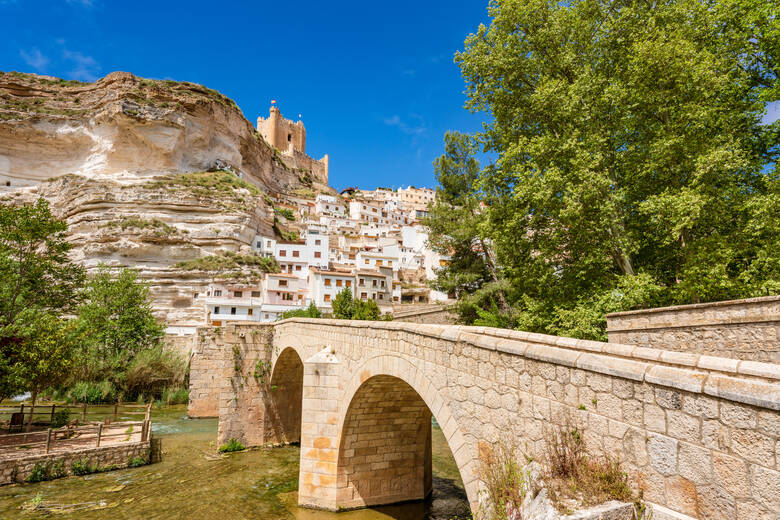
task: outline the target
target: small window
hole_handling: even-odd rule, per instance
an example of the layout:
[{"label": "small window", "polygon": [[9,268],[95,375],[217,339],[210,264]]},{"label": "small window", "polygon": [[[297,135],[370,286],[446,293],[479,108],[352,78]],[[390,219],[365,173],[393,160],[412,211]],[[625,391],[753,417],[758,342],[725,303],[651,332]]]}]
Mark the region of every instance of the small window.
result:
[{"label": "small window", "polygon": [[315,251],[314,253],[314,257],[317,258],[321,258],[321,252],[319,251]]},{"label": "small window", "polygon": [[218,306],[217,305],[214,309],[214,314],[219,314],[220,312],[220,307]]},{"label": "small window", "polygon": [[296,269],[296,271],[300,271],[302,270],[302,266],[300,265],[296,265],[295,271]]},{"label": "small window", "polygon": [[337,287],[341,287],[342,285],[342,281],[341,279],[337,279],[336,281],[336,285]]},{"label": "small window", "polygon": [[222,293],[222,291],[220,290],[215,290],[214,292],[214,296],[216,297],[220,297]]},{"label": "small window", "polygon": [[253,315],[253,309],[251,308],[249,308],[247,312],[248,315],[251,316]]},{"label": "small window", "polygon": [[241,298],[243,295],[242,291],[234,291],[234,297],[237,298]]},{"label": "small window", "polygon": [[286,250],[280,250],[279,252],[279,256],[282,257],[286,257]]},{"label": "small window", "polygon": [[321,241],[322,240],[319,239],[315,240],[315,245],[321,245]]},{"label": "small window", "polygon": [[324,281],[324,285],[327,286],[331,286],[331,279],[327,278],[325,278]]},{"label": "small window", "polygon": [[235,307],[231,307],[231,315],[235,315],[236,313],[236,309]]},{"label": "small window", "polygon": [[290,142],[291,142],[291,134],[288,134],[287,137],[287,141]]},{"label": "small window", "polygon": [[364,286],[365,284],[365,279],[361,278],[360,280],[359,278],[359,284],[360,286]]},{"label": "small window", "polygon": [[286,280],[279,280],[278,285],[280,287],[287,287],[288,285],[288,281]]},{"label": "small window", "polygon": [[378,296],[379,299],[382,300],[383,300],[383,294],[380,293]]},{"label": "small window", "polygon": [[324,297],[324,301],[326,302],[330,302],[331,300],[331,295],[329,294],[325,294]]},{"label": "small window", "polygon": [[282,299],[287,301],[291,301],[295,298],[293,298],[294,295],[290,293],[283,293],[282,295]]},{"label": "small window", "polygon": [[351,287],[351,280],[347,280],[346,283],[346,287]]},{"label": "small window", "polygon": [[197,299],[199,297],[199,293],[197,292],[195,292],[193,296],[194,299]]},{"label": "small window", "polygon": [[362,300],[366,300],[367,298],[367,293],[363,292],[362,294],[361,292],[361,298]]},{"label": "small window", "polygon": [[381,266],[383,265],[383,261],[381,260],[377,260],[376,263],[377,266]]},{"label": "small window", "polygon": [[383,287],[385,287],[385,282],[383,279],[381,282],[381,287],[385,288]]},{"label": "small window", "polygon": [[295,257],[299,257],[300,255],[300,251],[296,250],[295,249],[292,253],[292,256]]},{"label": "small window", "polygon": [[373,280],[372,281],[372,285],[373,287],[377,287],[377,280],[375,279]]},{"label": "small window", "polygon": [[265,319],[269,319],[269,314],[267,313],[265,313]]},{"label": "small window", "polygon": [[256,248],[260,249],[261,247],[262,249],[262,243],[258,241],[256,244]]},{"label": "small window", "polygon": [[364,262],[367,266],[370,262],[370,261],[367,257]]},{"label": "small window", "polygon": [[251,293],[251,297],[254,298],[258,298],[261,296],[261,292],[259,291],[252,291]]}]

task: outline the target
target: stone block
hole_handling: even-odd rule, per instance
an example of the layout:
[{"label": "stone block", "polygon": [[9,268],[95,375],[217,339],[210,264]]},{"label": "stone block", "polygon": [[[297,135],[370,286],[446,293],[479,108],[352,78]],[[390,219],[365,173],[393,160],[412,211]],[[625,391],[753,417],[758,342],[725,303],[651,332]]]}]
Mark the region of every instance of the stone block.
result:
[{"label": "stone block", "polygon": [[678,445],[678,440],[662,435],[650,433],[647,438],[647,453],[652,467],[659,473],[666,476],[670,476],[677,473],[678,461],[677,453]]}]

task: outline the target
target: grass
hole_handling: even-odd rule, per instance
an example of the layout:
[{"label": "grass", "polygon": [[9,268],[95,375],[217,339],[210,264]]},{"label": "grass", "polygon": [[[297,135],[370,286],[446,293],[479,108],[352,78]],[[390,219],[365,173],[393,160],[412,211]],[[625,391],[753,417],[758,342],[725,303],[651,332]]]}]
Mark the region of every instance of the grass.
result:
[{"label": "grass", "polygon": [[629,483],[628,474],[621,470],[620,461],[608,455],[599,458],[587,456],[582,431],[567,419],[563,424],[552,427],[545,432],[545,481],[551,501],[560,512],[567,513],[572,512],[566,504],[575,501],[585,508],[612,500],[632,502],[639,510],[642,498],[635,494]]},{"label": "grass", "polygon": [[233,452],[245,450],[245,446],[241,442],[234,438],[231,438],[227,443],[219,447],[218,450],[221,453],[228,453]]},{"label": "grass", "polygon": [[255,186],[239,178],[231,172],[223,170],[209,172],[198,172],[181,174],[164,177],[146,184],[145,187],[155,189],[183,189],[196,196],[205,198],[212,197],[216,194],[235,196],[237,191],[242,190],[248,191],[250,195],[257,196],[262,194],[261,190]]},{"label": "grass", "polygon": [[480,502],[480,506],[474,518],[488,520],[507,520],[513,512],[518,511],[530,487],[528,475],[517,459],[515,447],[500,441],[492,446],[484,444],[480,446],[479,455],[480,462],[479,475],[484,484],[484,492],[486,500]]},{"label": "grass", "polygon": [[265,257],[253,254],[249,255],[244,255],[230,251],[223,250],[214,255],[210,255],[174,264],[175,268],[186,270],[219,271],[232,270],[238,269],[243,267],[256,268],[265,273],[275,273],[280,271],[279,265],[273,257]]},{"label": "grass", "polygon": [[295,219],[295,215],[292,210],[288,208],[284,208],[280,209],[279,208],[275,208],[275,212],[280,215],[286,219],[290,221],[294,221]]},{"label": "grass", "polygon": [[[169,225],[157,219],[147,219],[132,217],[126,217],[119,220],[112,221],[105,224],[101,227],[108,228],[121,228],[121,230],[131,229],[153,229],[156,236],[167,236],[181,232],[178,228]],[[185,229],[183,232],[186,233]]]}]

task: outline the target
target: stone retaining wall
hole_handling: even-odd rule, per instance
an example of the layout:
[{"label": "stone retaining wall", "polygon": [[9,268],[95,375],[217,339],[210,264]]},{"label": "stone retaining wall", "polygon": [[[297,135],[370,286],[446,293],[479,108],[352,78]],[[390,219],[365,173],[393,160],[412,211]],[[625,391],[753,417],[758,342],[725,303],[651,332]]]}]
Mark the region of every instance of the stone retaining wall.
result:
[{"label": "stone retaining wall", "polygon": [[72,475],[71,465],[75,462],[86,458],[90,465],[95,465],[102,468],[108,466],[118,469],[128,467],[131,459],[138,457],[142,458],[148,462],[151,458],[150,441],[110,446],[85,448],[66,452],[60,452],[2,461],[0,461],[0,485],[24,482],[28,477],[37,463],[44,464],[48,462],[57,463],[62,461],[65,475]]},{"label": "stone retaining wall", "polygon": [[457,318],[454,312],[445,307],[432,308],[415,311],[394,313],[393,321],[413,323],[434,324],[454,324]]},{"label": "stone retaining wall", "polygon": [[638,345],[681,352],[688,352],[739,359],[780,363],[780,295],[757,298],[614,313],[607,315],[607,331],[610,342]]}]

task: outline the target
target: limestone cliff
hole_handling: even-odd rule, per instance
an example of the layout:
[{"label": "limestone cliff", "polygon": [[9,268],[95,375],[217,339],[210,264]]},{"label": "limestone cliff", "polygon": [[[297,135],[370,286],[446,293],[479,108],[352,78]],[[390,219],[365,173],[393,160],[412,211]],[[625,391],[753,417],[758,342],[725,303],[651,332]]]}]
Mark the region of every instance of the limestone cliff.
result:
[{"label": "limestone cliff", "polygon": [[[273,235],[273,211],[266,193],[287,193],[309,187],[304,172],[289,170],[247,121],[234,102],[217,92],[195,84],[140,79],[128,73],[116,72],[90,84],[17,73],[0,73],[0,202],[17,204],[43,197],[50,201],[53,212],[68,221],[74,259],[93,269],[99,262],[135,267],[151,283],[159,315],[170,323],[197,323],[203,318],[202,296],[206,285],[220,273],[182,268],[176,264],[223,251],[247,254],[256,234]],[[252,270],[237,264],[229,276],[252,276]]]}]

